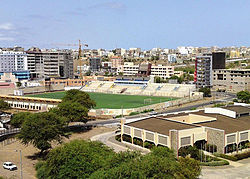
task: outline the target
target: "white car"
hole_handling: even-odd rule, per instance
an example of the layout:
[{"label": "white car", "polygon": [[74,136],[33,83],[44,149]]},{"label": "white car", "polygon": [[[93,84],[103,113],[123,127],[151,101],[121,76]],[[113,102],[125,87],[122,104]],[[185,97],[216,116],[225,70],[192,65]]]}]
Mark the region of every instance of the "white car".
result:
[{"label": "white car", "polygon": [[153,111],[148,114],[152,116],[153,115],[157,115],[158,113],[154,111]]},{"label": "white car", "polygon": [[16,170],[17,170],[17,166],[15,165],[11,162],[4,162],[3,164],[3,168],[11,171]]}]

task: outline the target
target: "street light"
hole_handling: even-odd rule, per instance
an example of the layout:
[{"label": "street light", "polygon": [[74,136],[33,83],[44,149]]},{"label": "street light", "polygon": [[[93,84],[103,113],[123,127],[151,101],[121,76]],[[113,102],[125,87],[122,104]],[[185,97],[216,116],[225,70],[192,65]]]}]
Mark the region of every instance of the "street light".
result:
[{"label": "street light", "polygon": [[[22,166],[22,152],[23,151],[19,150],[20,156],[20,178],[23,179]],[[18,150],[15,151],[18,152]]]}]

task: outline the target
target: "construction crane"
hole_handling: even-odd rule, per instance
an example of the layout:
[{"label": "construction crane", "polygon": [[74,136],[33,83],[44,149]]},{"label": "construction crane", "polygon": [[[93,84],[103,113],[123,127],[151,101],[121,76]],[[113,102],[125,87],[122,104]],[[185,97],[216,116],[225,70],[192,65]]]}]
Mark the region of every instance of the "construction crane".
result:
[{"label": "construction crane", "polygon": [[88,44],[82,44],[81,41],[80,39],[78,44],[68,44],[60,43],[54,44],[52,45],[61,46],[78,46],[78,59],[80,63],[79,62],[80,68],[80,77],[82,80],[83,75],[82,74],[82,55],[81,57],[82,51],[82,46],[87,47],[88,47]]}]

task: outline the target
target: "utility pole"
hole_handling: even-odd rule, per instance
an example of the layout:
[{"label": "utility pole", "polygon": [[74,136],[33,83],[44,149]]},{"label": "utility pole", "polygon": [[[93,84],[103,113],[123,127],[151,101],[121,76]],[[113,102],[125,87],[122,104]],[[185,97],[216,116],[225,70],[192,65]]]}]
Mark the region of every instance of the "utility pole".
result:
[{"label": "utility pole", "polygon": [[20,178],[23,179],[22,166],[22,151],[20,150],[19,149],[20,153]]},{"label": "utility pole", "polygon": [[123,117],[123,105],[121,106],[122,108],[122,119]]}]

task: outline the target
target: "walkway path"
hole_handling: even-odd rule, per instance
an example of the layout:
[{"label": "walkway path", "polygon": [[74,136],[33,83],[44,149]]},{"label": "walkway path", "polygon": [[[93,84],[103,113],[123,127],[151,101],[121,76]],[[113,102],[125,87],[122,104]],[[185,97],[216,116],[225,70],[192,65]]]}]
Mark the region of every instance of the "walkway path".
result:
[{"label": "walkway path", "polygon": [[91,139],[91,141],[99,141],[103,142],[106,145],[113,149],[114,149],[115,152],[118,152],[130,150],[136,150],[142,152],[144,154],[148,153],[150,151],[149,149],[145,149],[141,147],[129,144],[122,143],[115,140],[115,135],[117,135],[120,133],[115,133],[115,131],[111,132],[110,132],[94,136]]},{"label": "walkway path", "polygon": [[250,158],[246,159],[245,159],[238,162],[233,162],[233,164],[230,160],[230,164],[229,166],[213,167],[203,167],[202,172],[201,179],[241,179],[250,179]]}]

